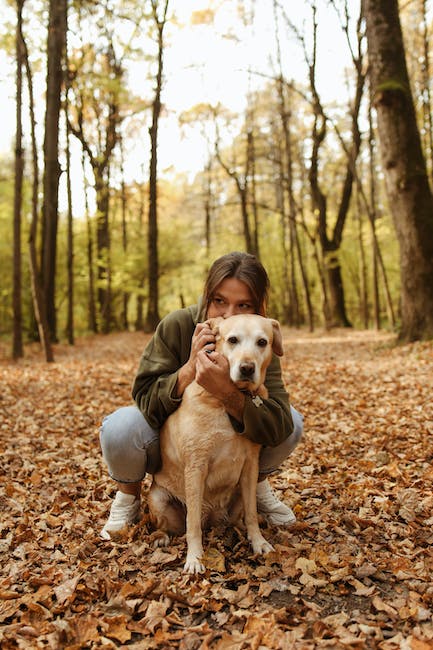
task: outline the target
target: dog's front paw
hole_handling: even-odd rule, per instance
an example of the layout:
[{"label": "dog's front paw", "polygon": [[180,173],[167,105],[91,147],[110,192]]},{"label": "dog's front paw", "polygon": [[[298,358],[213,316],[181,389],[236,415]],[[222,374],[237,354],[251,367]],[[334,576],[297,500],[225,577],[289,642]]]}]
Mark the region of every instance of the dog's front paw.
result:
[{"label": "dog's front paw", "polygon": [[262,537],[251,541],[252,547],[255,554],[266,554],[272,551],[274,551],[274,547]]},{"label": "dog's front paw", "polygon": [[196,574],[203,573],[205,570],[205,568],[201,561],[199,557],[193,556],[189,557],[187,556],[185,564],[183,570],[185,573]]}]

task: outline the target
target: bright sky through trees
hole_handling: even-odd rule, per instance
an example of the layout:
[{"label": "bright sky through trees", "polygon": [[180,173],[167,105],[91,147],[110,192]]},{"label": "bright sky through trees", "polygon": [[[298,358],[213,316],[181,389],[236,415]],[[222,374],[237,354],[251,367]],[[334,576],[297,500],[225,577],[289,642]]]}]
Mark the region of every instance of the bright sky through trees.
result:
[{"label": "bright sky through trees", "polygon": [[[166,28],[165,75],[163,98],[165,109],[161,124],[159,143],[159,172],[166,170],[195,173],[203,162],[203,142],[200,135],[189,130],[186,138],[177,123],[179,114],[201,102],[220,103],[235,111],[241,111],[245,105],[248,89],[265,84],[268,78],[275,74],[275,27],[272,0],[246,0],[243,4],[246,11],[245,21],[239,15],[237,2],[214,2],[207,0],[171,0],[170,7],[177,20]],[[344,67],[349,61],[349,53],[336,12],[328,3],[322,0],[319,4],[318,84],[325,101],[344,100],[346,93],[344,82]],[[0,132],[0,153],[13,151],[15,120],[15,72],[13,59],[0,52],[0,90],[2,98],[2,128]],[[307,69],[300,45],[284,23],[279,27],[284,67],[287,77],[304,84],[307,80]],[[148,147],[145,128],[143,137],[136,140],[136,147],[130,153],[126,170],[128,177],[142,179],[143,162],[147,170],[146,158]],[[308,49],[311,30],[311,11],[308,3],[296,0],[296,14],[289,17],[306,36]],[[130,75],[133,92],[139,96],[141,83],[147,72],[147,62],[133,64]],[[201,25],[198,19],[209,7],[214,9],[213,19]],[[353,27],[358,13],[358,1],[351,3]],[[38,96],[44,97],[42,88]]]}]

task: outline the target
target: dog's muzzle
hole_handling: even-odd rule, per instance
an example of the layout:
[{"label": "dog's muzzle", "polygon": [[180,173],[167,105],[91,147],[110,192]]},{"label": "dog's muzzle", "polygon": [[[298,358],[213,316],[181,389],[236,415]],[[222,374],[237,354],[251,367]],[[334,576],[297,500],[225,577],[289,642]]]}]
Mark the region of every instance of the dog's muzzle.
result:
[{"label": "dog's muzzle", "polygon": [[251,362],[246,362],[239,364],[239,368],[240,378],[243,379],[250,379],[254,376],[255,372],[255,364]]}]

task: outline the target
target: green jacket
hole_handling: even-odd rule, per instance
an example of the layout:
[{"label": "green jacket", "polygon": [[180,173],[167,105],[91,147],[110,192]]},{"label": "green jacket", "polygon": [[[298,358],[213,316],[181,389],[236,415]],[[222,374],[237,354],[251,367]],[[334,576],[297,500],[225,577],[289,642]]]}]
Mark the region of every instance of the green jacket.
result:
[{"label": "green jacket", "polygon": [[[159,324],[154,335],[144,350],[132,388],[132,397],[152,428],[159,429],[167,418],[181,404],[181,398],[176,396],[176,386],[178,370],[186,363],[189,357],[193,332],[198,321],[199,307],[196,305],[173,312],[165,317]],[[262,404],[257,406],[250,397],[246,395],[243,424],[231,418],[235,430],[254,442],[271,447],[276,446],[283,442],[293,431],[293,424],[290,410],[289,399],[282,380],[279,358],[274,354],[270,365],[267,370],[265,384],[269,393],[269,398],[262,400]]]}]

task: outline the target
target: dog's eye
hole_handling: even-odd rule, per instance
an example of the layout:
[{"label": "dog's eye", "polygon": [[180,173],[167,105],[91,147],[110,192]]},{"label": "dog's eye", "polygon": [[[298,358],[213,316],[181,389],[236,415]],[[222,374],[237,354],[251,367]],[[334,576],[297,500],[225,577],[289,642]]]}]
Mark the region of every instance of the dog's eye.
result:
[{"label": "dog's eye", "polygon": [[260,338],[259,340],[258,338],[257,345],[260,347],[266,347],[268,343],[266,339],[262,338]]},{"label": "dog's eye", "polygon": [[236,336],[232,336],[227,339],[229,344],[234,345],[238,343],[238,338]]}]

